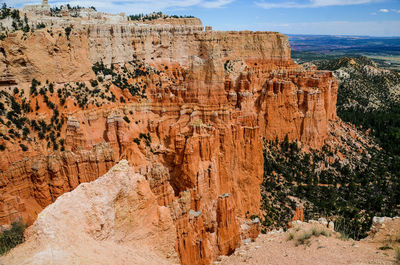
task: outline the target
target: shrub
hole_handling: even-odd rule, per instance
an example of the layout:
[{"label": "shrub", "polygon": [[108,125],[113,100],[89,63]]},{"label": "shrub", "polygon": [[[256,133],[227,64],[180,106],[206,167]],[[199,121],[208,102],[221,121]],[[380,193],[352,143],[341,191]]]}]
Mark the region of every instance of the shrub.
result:
[{"label": "shrub", "polygon": [[65,29],[65,33],[68,40],[69,40],[70,35],[72,30],[72,26],[67,27]]},{"label": "shrub", "polygon": [[399,265],[400,263],[400,248],[396,249],[396,261]]},{"label": "shrub", "polygon": [[312,236],[312,232],[308,231],[303,231],[303,232],[299,234],[296,238],[296,246],[300,245],[304,245],[304,244],[308,245],[310,242],[310,240],[309,240]]},{"label": "shrub", "polygon": [[20,144],[21,149],[25,152],[28,151],[28,147],[23,144]]},{"label": "shrub", "polygon": [[386,250],[393,249],[393,248],[387,245],[379,247],[379,250]]},{"label": "shrub", "polygon": [[49,84],[49,89],[50,93],[54,93],[54,84],[52,83]]},{"label": "shrub", "polygon": [[130,123],[130,119],[126,116],[125,115],[123,119],[128,123]]},{"label": "shrub", "polygon": [[325,230],[322,230],[321,233],[321,235],[326,236],[324,237],[330,236],[330,233]]},{"label": "shrub", "polygon": [[26,137],[29,135],[30,131],[28,127],[24,127],[23,130],[23,136]]},{"label": "shrub", "polygon": [[134,142],[138,145],[140,145],[141,140],[138,138],[134,138],[133,142]]},{"label": "shrub", "polygon": [[0,151],[4,151],[5,150],[5,146],[2,144],[0,144]]},{"label": "shrub", "polygon": [[140,139],[144,139],[145,141],[145,143],[149,148],[151,144],[151,138],[150,133],[146,134],[142,133],[140,133],[139,137]]},{"label": "shrub", "polygon": [[107,68],[102,61],[99,62],[94,64],[92,68],[92,69],[95,73],[97,76],[99,73],[103,73],[103,75],[112,75],[113,73],[112,69]]},{"label": "shrub", "polygon": [[98,81],[96,80],[90,80],[91,86],[93,87],[97,87],[98,85]]},{"label": "shrub", "polygon": [[41,22],[42,23],[38,23],[36,26],[36,29],[41,29],[46,27],[46,25],[45,24]]},{"label": "shrub", "polygon": [[36,95],[37,93],[37,86],[40,85],[40,82],[34,79],[33,78],[30,90],[30,94],[32,95]]},{"label": "shrub", "polygon": [[24,239],[24,231],[26,227],[26,225],[19,221],[20,222],[16,222],[12,223],[11,228],[7,230],[4,230],[0,236],[0,255],[4,255],[5,254],[10,250],[20,244],[23,243]]},{"label": "shrub", "polygon": [[322,231],[322,229],[315,227],[314,226],[311,230],[312,235],[318,237],[321,235]]},{"label": "shrub", "polygon": [[331,236],[331,232],[322,227],[318,226],[313,226],[310,228],[305,228],[296,227],[295,229],[291,229],[288,234],[288,241],[293,240],[295,240],[295,244],[296,246],[303,245],[310,245],[311,241],[310,239],[313,237],[325,236],[327,237]]},{"label": "shrub", "polygon": [[45,133],[42,131],[41,131],[38,133],[39,139],[44,139],[45,137]]}]

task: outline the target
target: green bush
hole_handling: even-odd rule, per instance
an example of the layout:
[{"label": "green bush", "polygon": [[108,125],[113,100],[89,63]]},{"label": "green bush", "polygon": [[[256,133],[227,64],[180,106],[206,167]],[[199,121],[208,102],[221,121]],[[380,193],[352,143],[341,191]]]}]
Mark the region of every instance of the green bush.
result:
[{"label": "green bush", "polygon": [[151,145],[151,138],[150,133],[146,134],[142,133],[140,133],[139,137],[140,139],[144,139],[145,141],[146,146],[150,147]]},{"label": "green bush", "polygon": [[93,87],[97,87],[98,85],[98,81],[96,80],[90,80],[91,86]]},{"label": "green bush", "polygon": [[70,35],[72,30],[72,26],[67,27],[65,29],[65,33],[68,40],[69,40]]},{"label": "green bush", "polygon": [[387,245],[385,245],[378,248],[380,250],[389,250],[393,249],[393,248]]},{"label": "green bush", "polygon": [[12,223],[11,228],[2,232],[0,236],[0,255],[4,255],[5,254],[13,248],[20,244],[24,242],[24,231],[26,227],[26,225],[19,221],[20,222],[16,222]]},{"label": "green bush", "polygon": [[396,249],[396,261],[399,265],[400,263],[400,248]]},{"label": "green bush", "polygon": [[43,23],[39,23],[36,25],[36,29],[41,29],[46,27],[47,26]]},{"label": "green bush", "polygon": [[309,231],[303,231],[302,233],[298,234],[297,238],[296,236],[296,241],[295,245],[297,246],[302,245],[308,245],[310,244],[310,240],[313,234]]},{"label": "green bush", "polygon": [[28,147],[23,144],[20,144],[21,149],[25,152],[28,151]]}]

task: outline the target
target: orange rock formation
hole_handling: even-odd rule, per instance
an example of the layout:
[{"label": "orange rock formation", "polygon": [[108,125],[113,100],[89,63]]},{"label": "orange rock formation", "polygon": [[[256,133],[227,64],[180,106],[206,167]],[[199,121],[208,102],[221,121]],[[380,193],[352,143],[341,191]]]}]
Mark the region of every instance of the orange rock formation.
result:
[{"label": "orange rock formation", "polygon": [[[125,24],[121,25],[75,25],[68,40],[61,30],[54,29],[52,35],[45,30],[36,31],[21,39],[21,33],[13,34],[0,43],[0,64],[2,85],[16,84],[28,93],[32,78],[56,83],[56,89],[66,82],[85,81],[96,78],[90,67],[101,60],[107,65],[114,64],[115,68],[129,66],[128,62],[134,59],[150,65],[160,72],[145,77],[147,99],[135,99],[117,87],[111,87],[118,99],[122,94],[130,100],[124,103],[105,104],[100,108],[93,105],[82,111],[71,104],[59,110],[65,122],[61,129],[61,137],[65,137],[66,151],[54,152],[46,147],[46,142],[28,143],[30,152],[25,153],[10,145],[1,153],[0,174],[0,223],[7,224],[20,217],[32,224],[41,209],[53,202],[63,193],[73,190],[81,183],[92,181],[104,174],[121,159],[127,159],[136,170],[146,177],[159,205],[169,207],[177,232],[176,248],[182,264],[208,264],[218,255],[230,254],[247,237],[256,237],[259,231],[258,224],[247,219],[254,215],[260,215],[260,187],[263,172],[262,139],[270,140],[283,139],[287,134],[290,140],[299,140],[312,147],[321,147],[327,136],[328,121],[336,118],[337,83],[330,72],[307,71],[291,62],[288,38],[282,34],[271,32],[227,32],[203,31],[201,26],[176,26],[166,25],[150,26]],[[134,141],[141,133],[152,136],[148,147],[143,141],[138,145]],[[51,119],[44,107],[30,115]],[[55,97],[54,101],[57,106],[60,102]],[[133,122],[125,122],[124,116]]]}]

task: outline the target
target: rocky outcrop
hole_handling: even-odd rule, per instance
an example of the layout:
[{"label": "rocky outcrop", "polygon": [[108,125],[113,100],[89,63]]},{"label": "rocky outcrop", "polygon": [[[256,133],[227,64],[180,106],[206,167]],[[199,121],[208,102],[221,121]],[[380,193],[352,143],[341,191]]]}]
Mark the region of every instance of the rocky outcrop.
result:
[{"label": "rocky outcrop", "polygon": [[31,36],[27,38],[23,36],[23,32],[18,32],[10,33],[8,37],[0,45],[0,62],[0,69],[2,74],[6,73],[10,79],[17,83],[30,82],[34,79],[45,81],[47,80],[59,82],[88,80],[94,78],[94,74],[91,70],[92,64],[90,61],[88,36],[83,34],[66,37],[64,29],[59,29],[49,32],[45,30],[35,31]]},{"label": "rocky outcrop", "polygon": [[372,221],[372,226],[370,231],[368,237],[363,240],[369,242],[373,242],[383,244],[396,244],[400,243],[399,241],[400,235],[400,217],[392,217],[394,218],[386,217],[374,217]]},{"label": "rocky outcrop", "polygon": [[233,253],[236,248],[240,246],[240,234],[238,221],[237,221],[233,203],[230,198],[230,194],[224,194],[219,196],[217,204],[217,233],[219,253],[222,255],[229,255]]},{"label": "rocky outcrop", "polygon": [[[145,177],[158,205],[169,208],[176,231],[176,249],[182,264],[208,264],[219,255],[232,253],[246,238],[255,238],[259,232],[259,219],[249,221],[250,217],[260,216],[260,187],[263,171],[262,140],[284,139],[286,135],[292,140],[298,140],[311,147],[321,147],[328,134],[328,121],[336,118],[337,83],[330,72],[308,71],[291,62],[288,38],[282,34],[271,32],[228,32],[204,31],[202,26],[154,25],[127,24],[75,25],[69,37],[51,34],[44,30],[29,33],[26,40],[18,42],[18,34],[0,43],[3,55],[0,69],[6,69],[8,80],[13,80],[28,93],[31,78],[56,82],[55,89],[62,88],[65,81],[87,81],[95,77],[90,69],[93,63],[101,61],[108,65],[113,64],[114,70],[129,71],[132,59],[150,69],[146,75],[130,78],[126,83],[142,84],[147,98],[132,97],[128,92],[108,83],[107,89],[113,92],[117,100],[123,97],[124,101],[98,106],[93,104],[81,111],[72,103],[59,108],[65,121],[60,130],[60,137],[65,138],[65,152],[52,153],[42,141],[32,154],[41,155],[39,160],[24,159],[25,153],[10,154],[6,149],[7,160],[1,164],[1,222],[6,225],[20,216],[32,222],[41,209],[57,199],[61,194],[72,190],[82,183],[95,180],[121,159],[126,159]],[[47,113],[43,113],[45,120],[52,117]],[[113,77],[101,76],[105,81]],[[37,43],[30,48],[26,43]],[[29,202],[36,207],[26,207]],[[54,66],[59,59],[63,62]],[[33,58],[36,53],[41,58]]]},{"label": "rocky outcrop", "polygon": [[177,264],[177,255],[174,248],[176,231],[168,208],[157,204],[156,196],[151,192],[149,184],[143,176],[134,173],[133,169],[129,167],[128,162],[123,160],[106,174],[90,184],[82,184],[73,191],[65,194],[58,198],[56,202],[39,214],[37,221],[26,231],[26,242],[12,251],[9,255],[0,259],[1,263],[8,264]]}]

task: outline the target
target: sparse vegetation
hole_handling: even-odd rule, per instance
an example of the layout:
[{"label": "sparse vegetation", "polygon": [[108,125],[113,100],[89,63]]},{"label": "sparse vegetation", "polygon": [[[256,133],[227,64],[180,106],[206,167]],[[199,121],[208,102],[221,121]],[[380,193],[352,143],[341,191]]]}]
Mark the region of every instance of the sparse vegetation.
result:
[{"label": "sparse vegetation", "polygon": [[69,41],[70,36],[73,26],[71,26],[73,25],[69,26],[64,29],[65,31],[66,36]]},{"label": "sparse vegetation", "polygon": [[[368,153],[372,156],[370,160],[359,160],[352,157],[353,155],[340,146],[336,151],[326,145],[321,151],[313,150],[309,153],[301,150],[297,143],[290,143],[287,138],[282,142],[266,142],[264,154],[264,178],[262,196],[262,204],[265,212],[263,226],[267,229],[273,227],[286,227],[292,217],[292,213],[296,208],[296,203],[290,198],[297,198],[304,202],[305,216],[307,220],[316,219],[320,216],[334,217],[335,229],[345,235],[357,239],[365,237],[370,228],[373,216],[394,216],[399,214],[398,204],[400,199],[399,188],[399,172],[391,168],[396,166],[390,164],[389,160],[377,149],[369,149]],[[335,152],[340,151],[354,162],[350,165],[341,163]]]},{"label": "sparse vegetation", "polygon": [[[141,82],[138,78],[147,76],[152,73],[156,73],[155,70],[145,66],[144,64],[138,61],[134,60],[128,63],[130,64],[129,70],[125,65],[117,72],[112,65],[110,69],[101,61],[93,65],[92,69],[98,77],[96,82],[103,82],[105,76],[111,76],[112,80],[111,83],[115,86],[123,90],[127,89],[133,97],[138,96],[142,98],[147,98],[145,90],[147,85]],[[120,97],[120,102],[124,103],[127,102],[125,98]]]},{"label": "sparse vegetation", "polygon": [[295,244],[297,245],[295,246],[304,245],[309,245],[310,243],[310,238],[312,237],[312,233],[309,231],[303,231],[299,233],[298,233],[295,240],[296,240]]},{"label": "sparse vegetation", "polygon": [[378,144],[391,154],[400,156],[400,75],[393,71],[377,68],[377,63],[366,57],[356,57],[354,58],[342,58],[335,60],[324,60],[315,62],[320,69],[336,71],[340,81],[338,95],[338,115],[345,121],[355,124],[359,129],[364,130],[371,129],[371,133],[375,136]]},{"label": "sparse vegetation", "polygon": [[47,26],[43,23],[41,22],[36,25],[36,29],[42,29],[46,27]]},{"label": "sparse vegetation", "polygon": [[164,14],[161,12],[153,12],[155,13],[147,14],[143,14],[129,15],[128,18],[129,20],[134,21],[150,21],[158,19],[177,18],[195,18],[192,16],[187,16],[169,15]]},{"label": "sparse vegetation", "polygon": [[307,228],[301,228],[297,227],[294,229],[292,228],[288,233],[288,241],[294,240],[296,246],[302,245],[306,245],[306,246],[310,245],[312,236],[313,237],[325,236],[327,237],[331,236],[331,232],[321,226],[317,225],[313,225]]},{"label": "sparse vegetation", "polygon": [[[130,102],[134,96],[136,101],[146,97],[146,91],[147,85],[142,78],[152,74],[160,74],[159,70],[146,66],[137,59],[123,66],[114,67],[113,65],[106,67],[103,62],[96,63],[92,68],[97,77],[89,82],[70,82],[63,85],[53,83],[47,80],[43,84],[37,80],[33,79],[30,88],[29,97],[24,97],[24,91],[15,86],[0,92],[0,123],[7,125],[9,128],[7,135],[0,135],[2,139],[16,145],[20,146],[23,151],[29,151],[28,144],[22,141],[32,141],[36,139],[47,141],[47,147],[55,150],[65,150],[65,144],[61,136],[61,130],[65,120],[59,107],[67,108],[71,104],[83,110],[87,109],[91,106],[101,107],[104,104],[117,102],[117,99],[113,91],[120,89],[123,90],[128,89],[133,97],[125,95],[119,96],[119,100],[123,103]],[[27,118],[27,114],[34,110],[38,111],[43,108],[52,112],[49,120],[34,118],[31,120]],[[150,134],[142,134],[135,142],[139,145],[142,139],[149,148],[151,145],[151,139]],[[128,123],[132,122],[127,115],[123,119]],[[2,144],[1,149],[5,149],[6,144]],[[133,115],[132,110],[129,114]]]},{"label": "sparse vegetation", "polygon": [[396,257],[395,255],[396,261],[399,265],[400,263],[400,248],[397,248],[396,251],[396,255],[395,253]]},{"label": "sparse vegetation", "polygon": [[98,81],[96,80],[90,80],[91,86],[93,87],[97,87],[98,85]]},{"label": "sparse vegetation", "polygon": [[139,137],[140,139],[144,139],[146,146],[150,147],[151,145],[151,138],[150,133],[146,134],[140,133]]},{"label": "sparse vegetation", "polygon": [[380,250],[389,250],[393,249],[393,248],[387,245],[385,245],[378,248]]},{"label": "sparse vegetation", "polygon": [[20,144],[20,146],[23,152],[24,150],[24,152],[28,151],[28,147],[23,144]]},{"label": "sparse vegetation", "polygon": [[[31,30],[27,16],[25,14],[23,19],[22,20],[20,14],[19,10],[9,8],[6,3],[3,3],[3,4],[0,11],[0,20],[8,18],[12,18],[11,26],[12,26],[11,30],[14,31],[22,30],[25,34]],[[1,38],[3,39],[7,37],[9,28],[4,28],[2,24],[1,23],[1,27],[2,31],[6,31],[7,32],[1,34]]]},{"label": "sparse vegetation", "polygon": [[23,243],[24,239],[24,233],[26,226],[26,225],[19,221],[19,222],[13,222],[10,229],[3,230],[0,235],[0,255],[3,255],[7,253],[13,248],[22,243]]},{"label": "sparse vegetation", "polygon": [[[76,6],[72,6],[69,4],[68,4],[65,6],[71,17],[79,17],[79,11],[85,8],[78,5]],[[54,17],[60,17],[62,16],[61,11],[63,10],[64,6],[62,5],[60,6],[56,6],[51,8],[50,10],[51,14],[50,15]],[[87,9],[91,9],[95,11],[96,11],[96,7],[92,6]]]}]

